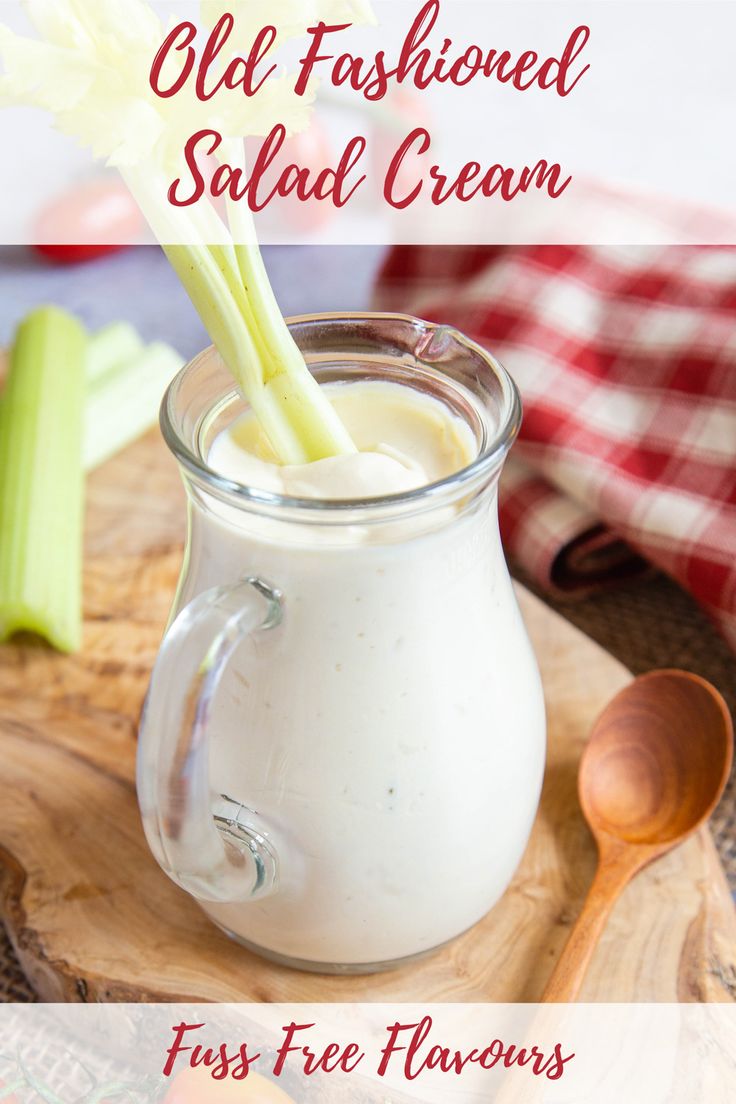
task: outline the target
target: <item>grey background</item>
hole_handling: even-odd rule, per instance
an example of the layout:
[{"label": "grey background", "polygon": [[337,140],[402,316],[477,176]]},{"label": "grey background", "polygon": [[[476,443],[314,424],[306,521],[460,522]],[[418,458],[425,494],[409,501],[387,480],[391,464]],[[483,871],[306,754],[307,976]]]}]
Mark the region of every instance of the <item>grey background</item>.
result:
[{"label": "grey background", "polygon": [[[141,246],[107,257],[74,266],[59,266],[43,260],[24,247],[0,247],[0,345],[7,345],[20,318],[35,306],[45,303],[59,304],[79,316],[92,331],[111,321],[124,319],[133,323],[146,340],[166,340],[188,359],[209,344],[206,332],[163,253],[157,246]],[[384,250],[379,247],[346,247],[276,246],[264,249],[265,259],[281,309],[288,315],[321,311],[358,310],[368,308],[373,279]]]}]

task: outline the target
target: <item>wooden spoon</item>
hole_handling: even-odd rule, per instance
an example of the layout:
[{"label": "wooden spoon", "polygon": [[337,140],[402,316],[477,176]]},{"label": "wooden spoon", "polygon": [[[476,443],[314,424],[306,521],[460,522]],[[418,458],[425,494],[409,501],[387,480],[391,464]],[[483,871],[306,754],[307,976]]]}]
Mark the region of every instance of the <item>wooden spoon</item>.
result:
[{"label": "wooden spoon", "polygon": [[659,670],[636,679],[612,700],[596,723],[581,761],[578,786],[583,813],[598,845],[598,868],[583,908],[542,996],[544,1002],[574,1001],[610,911],[627,883],[644,867],[682,842],[708,819],[720,799],[730,773],[733,755],[733,726],[726,703],[712,685],[696,675],[676,670]]}]

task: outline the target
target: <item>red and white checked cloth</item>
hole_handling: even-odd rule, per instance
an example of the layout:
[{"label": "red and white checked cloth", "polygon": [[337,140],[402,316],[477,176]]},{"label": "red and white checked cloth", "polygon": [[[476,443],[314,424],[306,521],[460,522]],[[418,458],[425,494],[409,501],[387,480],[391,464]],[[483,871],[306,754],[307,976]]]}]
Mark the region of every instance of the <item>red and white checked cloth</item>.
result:
[{"label": "red and white checked cloth", "polygon": [[521,437],[502,487],[502,527],[508,550],[540,583],[570,592],[641,568],[642,558],[672,575],[701,602],[736,649],[736,248],[685,246],[496,246],[492,247],[397,247],[389,254],[379,277],[376,298],[378,309],[402,311],[458,327],[497,355],[515,378],[524,398],[525,416]]}]

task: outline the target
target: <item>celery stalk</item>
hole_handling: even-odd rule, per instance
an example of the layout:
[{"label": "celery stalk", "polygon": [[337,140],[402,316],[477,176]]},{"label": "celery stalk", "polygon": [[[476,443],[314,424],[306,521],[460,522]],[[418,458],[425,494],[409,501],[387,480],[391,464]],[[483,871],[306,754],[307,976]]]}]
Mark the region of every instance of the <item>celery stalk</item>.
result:
[{"label": "celery stalk", "polygon": [[[284,464],[299,464],[357,451],[349,435],[325,394],[311,375],[277,305],[255,237],[252,215],[243,202],[228,205],[230,229],[226,228],[210,203],[203,198],[189,214],[192,242],[215,244],[163,245],[164,251],[193,303],[220,354],[264,430],[278,459]],[[160,181],[135,169],[123,172],[127,183],[161,243],[181,240],[183,213],[174,224],[159,195],[165,194]],[[227,144],[237,157],[244,157],[242,143]],[[233,245],[233,239],[252,244]]]},{"label": "celery stalk", "polygon": [[[162,398],[173,377],[183,364],[183,358],[172,348],[162,343],[154,343],[141,351],[130,360],[118,365],[97,382],[88,387],[84,438],[83,461],[85,470],[91,470],[131,443],[157,423]],[[91,339],[89,360],[95,361],[94,348],[99,336]],[[109,338],[103,334],[103,343]]]},{"label": "celery stalk", "polygon": [[[229,194],[226,201],[229,226],[236,244],[234,248],[241,285],[245,290],[247,322],[252,331],[258,334],[261,353],[261,374],[266,386],[267,423],[274,424],[280,422],[288,426],[299,443],[302,463],[317,460],[330,456],[353,453],[357,451],[343,423],[310,372],[280,310],[262,258],[252,214],[246,203],[234,201]],[[222,157],[245,173],[246,165],[243,141],[231,140],[223,143]]]},{"label": "celery stalk", "polygon": [[88,387],[97,384],[121,365],[132,361],[143,352],[144,347],[142,339],[133,326],[126,322],[114,322],[102,328],[89,340],[86,368],[86,378]]},{"label": "celery stalk", "polygon": [[222,247],[167,246],[165,251],[225,362],[253,409],[280,461],[285,464],[303,464],[330,456],[356,452],[348,433],[326,396],[310,373],[280,313],[267,315],[256,313],[254,288],[258,287],[259,297],[265,300],[264,280],[272,295],[262,263],[252,261],[253,246],[237,247],[238,275],[234,274],[227,254]]},{"label": "celery stalk", "polygon": [[[230,203],[227,227],[208,198],[177,211],[167,199],[173,179],[185,167],[183,151],[192,134],[193,116],[184,99],[150,96],[150,67],[154,49],[160,49],[164,24],[144,0],[122,5],[119,0],[28,1],[29,13],[39,38],[20,37],[0,22],[1,91],[6,100],[31,104],[54,114],[63,132],[92,147],[93,153],[119,169],[161,244],[192,243],[167,250],[214,342],[283,463],[300,463],[355,451],[352,440],[328,400],[315,383],[280,314],[263,265],[247,202]],[[244,135],[269,133],[277,117],[293,132],[304,126],[313,94],[294,96],[292,82],[285,74],[272,83],[267,94],[227,105],[213,104],[208,123],[227,137],[216,150],[236,168],[244,167]],[[326,0],[316,5],[292,1],[267,5],[279,42],[299,36],[315,5],[324,21],[350,10],[351,22],[374,22],[369,5],[354,0]],[[207,119],[196,111],[198,126]],[[50,72],[57,79],[39,79]]]},{"label": "celery stalk", "polygon": [[74,651],[81,643],[81,587],[83,502],[82,437],[84,416],[86,335],[79,321],[57,308],[47,307],[32,312],[17,329],[0,417],[0,641],[21,630],[36,632],[62,651]]}]

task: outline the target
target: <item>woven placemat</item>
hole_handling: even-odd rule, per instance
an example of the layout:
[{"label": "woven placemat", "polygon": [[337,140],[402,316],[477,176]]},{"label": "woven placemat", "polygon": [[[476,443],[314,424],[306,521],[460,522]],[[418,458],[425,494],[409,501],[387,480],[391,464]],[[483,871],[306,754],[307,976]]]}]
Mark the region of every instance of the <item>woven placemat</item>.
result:
[{"label": "woven placemat", "polygon": [[0,923],[0,1002],[5,1003],[18,1002],[27,1003],[35,1001],[36,997],[19,964],[12,947],[7,937],[4,927]]},{"label": "woven placemat", "polygon": [[[693,671],[710,680],[724,695],[732,712],[736,717],[736,658],[691,598],[669,579],[653,574],[612,590],[601,592],[582,601],[554,601],[544,594],[539,595],[554,608],[619,659],[636,675],[654,668],[677,667]],[[713,819],[714,836],[732,888],[736,891],[736,778],[735,774]],[[35,998],[0,925],[0,1002],[29,1002]],[[536,590],[531,581],[516,573],[530,589]]]}]

